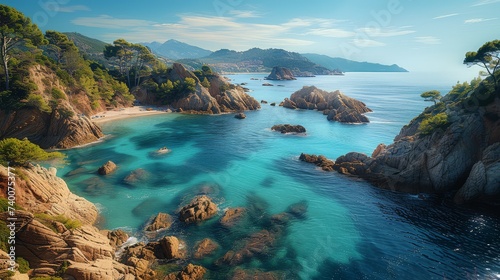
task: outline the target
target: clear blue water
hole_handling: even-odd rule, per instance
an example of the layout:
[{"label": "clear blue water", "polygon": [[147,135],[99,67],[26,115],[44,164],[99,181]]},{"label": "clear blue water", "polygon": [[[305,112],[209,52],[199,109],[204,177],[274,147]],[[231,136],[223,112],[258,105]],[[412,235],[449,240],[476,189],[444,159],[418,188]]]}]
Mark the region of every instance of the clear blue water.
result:
[{"label": "clear blue water", "polygon": [[[435,200],[422,200],[410,195],[393,193],[375,188],[362,181],[323,171],[298,160],[299,153],[322,154],[332,159],[351,151],[371,153],[379,143],[391,143],[401,127],[429,105],[419,96],[422,91],[436,89],[447,92],[455,82],[413,73],[349,73],[345,76],[324,76],[272,83],[274,87],[262,87],[262,74],[230,75],[233,83],[246,83],[255,99],[278,103],[306,84],[330,91],[339,89],[346,94],[365,102],[374,112],[368,115],[372,123],[364,125],[348,125],[330,122],[319,112],[286,109],[263,104],[260,111],[246,112],[246,120],[234,119],[233,114],[214,116],[200,116],[169,114],[123,120],[105,124],[102,129],[109,136],[102,143],[68,151],[70,164],[58,171],[73,191],[99,205],[103,219],[100,226],[111,229],[123,228],[140,238],[140,229],[150,216],[160,211],[176,215],[176,211],[203,190],[207,190],[220,209],[218,217],[195,226],[184,226],[177,222],[168,234],[183,238],[189,247],[205,237],[213,238],[223,246],[211,259],[202,260],[201,264],[211,270],[214,278],[222,277],[229,269],[212,263],[231,248],[235,242],[266,227],[261,218],[284,212],[290,204],[305,201],[308,206],[306,218],[292,221],[270,254],[253,259],[243,264],[243,268],[257,268],[265,271],[288,270],[287,279],[500,279],[500,221],[498,217],[442,204]],[[227,207],[247,207],[253,213],[244,225],[229,231],[220,227],[217,221]],[[284,135],[270,131],[270,127],[281,123],[300,124],[307,128],[307,136]],[[118,171],[104,178],[96,175],[97,168],[109,159],[119,165]],[[150,176],[135,184],[124,183],[123,179],[132,171],[140,168],[146,170]],[[163,156],[151,156],[154,151],[166,145],[172,152]],[[83,167],[75,176],[68,172]]]}]

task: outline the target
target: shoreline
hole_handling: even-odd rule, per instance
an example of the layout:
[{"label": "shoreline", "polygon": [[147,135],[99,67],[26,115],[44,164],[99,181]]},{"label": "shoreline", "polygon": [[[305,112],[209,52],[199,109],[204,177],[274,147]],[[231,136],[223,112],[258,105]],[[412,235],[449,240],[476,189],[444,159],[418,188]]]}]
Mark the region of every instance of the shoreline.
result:
[{"label": "shoreline", "polygon": [[144,116],[148,116],[162,114],[168,114],[166,107],[144,106],[133,106],[135,107],[130,107],[101,112],[94,115],[90,116],[91,121],[96,124],[101,124],[113,121]]}]

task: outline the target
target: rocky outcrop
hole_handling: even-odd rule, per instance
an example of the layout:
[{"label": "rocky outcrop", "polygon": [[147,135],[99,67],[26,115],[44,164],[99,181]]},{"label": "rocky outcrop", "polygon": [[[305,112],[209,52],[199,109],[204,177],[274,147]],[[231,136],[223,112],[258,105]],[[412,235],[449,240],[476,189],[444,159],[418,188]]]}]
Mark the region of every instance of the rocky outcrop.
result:
[{"label": "rocky outcrop", "polygon": [[212,254],[219,248],[219,244],[218,244],[214,241],[208,238],[206,238],[196,244],[194,250],[193,257],[196,259],[202,259],[207,256]]},{"label": "rocky outcrop", "polygon": [[180,254],[179,249],[180,243],[178,239],[174,236],[167,236],[160,240],[160,242],[161,248],[164,256],[167,259],[181,258],[182,255]]},{"label": "rocky outcrop", "polygon": [[328,92],[319,89],[313,86],[304,86],[301,90],[297,91],[291,95],[290,99],[285,99],[283,102],[283,107],[293,109],[304,109],[321,111],[326,114],[329,121],[336,121],[346,123],[365,123],[369,122],[368,118],[362,114],[372,111],[364,103],[341,93],[340,91]]},{"label": "rocky outcrop", "polygon": [[145,180],[147,180],[150,176],[151,175],[149,172],[142,168],[139,168],[134,170],[124,178],[124,182],[128,184],[132,185],[140,183]]},{"label": "rocky outcrop", "polygon": [[[435,193],[442,194],[449,193],[454,194],[454,202],[463,203],[478,201],[489,203],[498,203],[500,199],[500,156],[500,100],[499,93],[486,95],[480,85],[474,92],[469,93],[470,98],[456,101],[454,96],[447,96],[443,98],[441,103],[428,108],[420,115],[403,128],[392,144],[386,147],[379,145],[371,157],[357,153],[349,153],[336,159],[334,168],[341,173],[359,176],[380,187],[392,190],[413,193]],[[447,118],[447,123],[426,133],[420,132],[419,127],[423,120],[438,113],[445,113]],[[473,101],[476,94],[481,94],[482,105],[471,108],[469,102]],[[489,102],[485,101],[485,95],[489,97]]]},{"label": "rocky outcrop", "polygon": [[220,220],[221,225],[225,227],[231,227],[233,226],[241,220],[244,216],[246,212],[246,209],[241,207],[237,207],[239,208],[230,208],[226,210],[223,216]]},{"label": "rocky outcrop", "polygon": [[240,119],[245,119],[246,117],[247,116],[243,113],[239,113],[235,115],[235,118]]},{"label": "rocky outcrop", "polygon": [[335,163],[331,160],[327,159],[325,156],[321,155],[318,156],[314,155],[310,155],[302,153],[299,158],[299,160],[306,162],[315,164],[316,166],[321,167],[322,170],[327,171],[334,171],[333,167]]},{"label": "rocky outcrop", "polygon": [[[96,221],[98,214],[97,208],[90,202],[83,198],[71,193],[66,183],[60,178],[56,176],[57,170],[54,168],[47,169],[38,165],[25,168],[18,168],[17,171],[24,176],[16,176],[16,203],[21,206],[26,210],[35,213],[45,213],[53,216],[62,215],[69,218],[80,221],[84,224],[92,224]],[[0,197],[4,197],[7,193],[7,168],[0,164],[0,186],[1,192]]]},{"label": "rocky outcrop", "polygon": [[98,169],[98,173],[101,175],[107,175],[112,173],[117,169],[117,165],[113,162],[112,161],[108,161]]},{"label": "rocky outcrop", "polygon": [[271,80],[296,80],[291,70],[287,68],[284,67],[274,66],[269,76],[268,76],[264,79]]},{"label": "rocky outcrop", "polygon": [[169,73],[167,78],[172,81],[183,80],[186,78],[191,78],[195,80],[196,84],[194,92],[189,93],[172,102],[171,106],[180,109],[184,112],[198,112],[210,114],[218,114],[228,112],[232,112],[250,110],[255,110],[260,108],[259,102],[247,94],[242,87],[230,84],[222,77],[217,74],[211,74],[208,78],[210,85],[208,89],[202,86],[198,78],[179,63],[174,63],[172,69]]},{"label": "rocky outcrop", "polygon": [[296,133],[294,134],[301,133],[306,133],[306,129],[303,126],[299,125],[281,124],[279,125],[274,125],[271,129],[271,130],[276,131],[278,131],[284,134],[287,133]]},{"label": "rocky outcrop", "polygon": [[51,148],[65,149],[94,142],[104,136],[100,128],[89,120],[87,117],[81,116],[66,117],[58,110],[54,109],[51,113],[43,112],[37,109],[21,109],[16,111],[0,111],[0,139],[7,138],[16,138],[20,139],[27,138],[41,147],[47,149]]},{"label": "rocky outcrop", "polygon": [[195,223],[203,221],[208,219],[214,216],[217,212],[217,205],[211,201],[212,200],[208,197],[204,195],[195,198],[187,205],[181,208],[179,215],[179,220],[187,224],[191,223]]},{"label": "rocky outcrop", "polygon": [[167,275],[164,279],[165,280],[201,280],[205,274],[206,273],[206,269],[201,266],[190,264],[187,265],[187,266],[183,268],[183,270],[177,273],[171,273]]}]

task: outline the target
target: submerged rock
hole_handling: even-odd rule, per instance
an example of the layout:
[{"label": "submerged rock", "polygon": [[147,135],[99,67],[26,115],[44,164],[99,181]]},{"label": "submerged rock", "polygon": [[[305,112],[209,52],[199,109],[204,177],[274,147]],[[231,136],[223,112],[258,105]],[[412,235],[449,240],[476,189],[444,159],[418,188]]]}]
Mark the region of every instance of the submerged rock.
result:
[{"label": "submerged rock", "polygon": [[232,227],[242,219],[246,213],[246,209],[241,207],[237,208],[230,208],[225,211],[224,215],[220,220],[221,225],[225,226],[226,227]]},{"label": "submerged rock", "polygon": [[203,221],[208,219],[214,216],[217,212],[217,205],[211,201],[212,200],[208,197],[204,195],[195,198],[187,205],[181,208],[179,215],[179,220],[187,224],[191,223],[195,223]]},{"label": "submerged rock", "polygon": [[271,129],[271,130],[276,131],[278,131],[282,133],[306,133],[306,129],[303,126],[299,125],[281,124],[277,125],[274,125]]},{"label": "submerged rock", "polygon": [[202,259],[207,256],[212,254],[219,248],[219,244],[218,244],[214,241],[208,238],[206,238],[196,244],[194,248],[194,253],[193,255],[195,259]]},{"label": "submerged rock", "polygon": [[206,272],[206,269],[201,266],[197,265],[189,264],[187,266],[183,268],[180,272],[176,273],[176,272],[168,274],[163,280],[202,280]]}]

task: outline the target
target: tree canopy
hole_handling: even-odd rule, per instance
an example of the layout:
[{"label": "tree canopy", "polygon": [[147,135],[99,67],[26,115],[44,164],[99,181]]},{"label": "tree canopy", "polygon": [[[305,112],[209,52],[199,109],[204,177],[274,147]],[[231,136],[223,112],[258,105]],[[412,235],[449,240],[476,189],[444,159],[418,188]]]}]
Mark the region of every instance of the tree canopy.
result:
[{"label": "tree canopy", "polygon": [[423,98],[425,98],[425,101],[433,101],[435,105],[440,98],[441,100],[441,95],[439,91],[435,90],[430,90],[432,91],[427,91],[422,93],[421,96]]},{"label": "tree canopy", "polygon": [[9,164],[12,166],[18,166],[23,165],[31,161],[49,160],[55,158],[62,158],[65,156],[59,152],[47,152],[39,147],[38,145],[32,143],[26,139],[21,140],[14,138],[7,138],[0,141],[0,163],[5,165]]},{"label": "tree canopy", "polygon": [[22,43],[26,45],[32,45],[37,46],[46,43],[43,35],[39,28],[20,12],[13,8],[5,5],[0,5],[0,59],[2,62],[2,66],[4,70],[5,78],[5,90],[9,90],[9,62],[11,58],[11,53],[14,48]]},{"label": "tree canopy", "polygon": [[463,63],[469,66],[476,65],[485,68],[487,72],[492,78],[497,89],[498,85],[498,79],[495,75],[495,73],[500,67],[500,40],[494,40],[485,43],[476,51],[471,51],[466,53],[465,58]]}]

